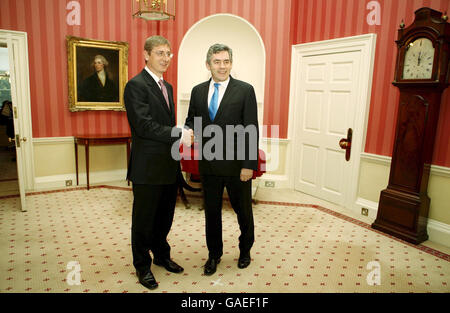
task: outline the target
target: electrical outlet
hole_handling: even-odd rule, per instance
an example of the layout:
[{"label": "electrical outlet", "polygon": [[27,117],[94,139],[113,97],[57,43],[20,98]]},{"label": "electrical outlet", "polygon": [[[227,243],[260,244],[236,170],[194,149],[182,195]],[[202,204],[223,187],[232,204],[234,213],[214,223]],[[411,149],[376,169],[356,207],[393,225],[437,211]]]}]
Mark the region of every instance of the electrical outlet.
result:
[{"label": "electrical outlet", "polygon": [[66,180],[65,183],[66,186],[72,186],[72,180]]},{"label": "electrical outlet", "polygon": [[271,188],[275,187],[275,182],[273,181],[265,181],[265,187],[271,187]]},{"label": "electrical outlet", "polygon": [[361,214],[365,216],[368,216],[368,209],[366,208],[362,208],[361,210]]}]

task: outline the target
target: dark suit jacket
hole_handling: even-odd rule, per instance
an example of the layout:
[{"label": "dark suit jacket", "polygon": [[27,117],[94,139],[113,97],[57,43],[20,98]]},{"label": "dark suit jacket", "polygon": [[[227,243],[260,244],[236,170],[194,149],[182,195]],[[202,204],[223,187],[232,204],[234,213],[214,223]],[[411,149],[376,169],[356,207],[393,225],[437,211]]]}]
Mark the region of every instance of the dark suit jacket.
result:
[{"label": "dark suit jacket", "polygon": [[172,137],[171,134],[173,128],[176,124],[175,120],[173,96],[173,90],[171,85],[164,81],[168,91],[169,101],[171,109],[169,111],[162,92],[158,85],[148,72],[144,69],[141,73],[132,78],[127,84],[124,91],[124,99],[127,115],[131,130],[132,140],[132,144],[130,162],[128,170],[127,178],[136,184],[172,184],[176,182],[177,176],[179,169],[179,161],[175,161],[171,155],[172,144],[176,142],[181,136],[181,132],[178,136]]},{"label": "dark suit jacket", "polygon": [[107,73],[105,71],[106,78],[104,87],[98,77],[97,73],[95,73],[84,80],[80,85],[78,91],[78,101],[85,102],[119,102],[119,95],[118,86],[109,78]]},{"label": "dark suit jacket", "polygon": [[[213,135],[209,137],[205,136],[204,129],[209,126],[220,127],[224,135],[221,139],[224,159],[220,160],[206,160],[204,154],[199,163],[199,170],[202,175],[233,176],[239,176],[242,168],[257,170],[258,158],[258,143],[259,139],[258,128],[256,96],[253,87],[248,83],[235,79],[230,76],[230,81],[223,97],[216,115],[214,121],[210,120],[208,109],[208,95],[210,80],[200,84],[194,87],[191,93],[188,115],[185,124],[189,128],[194,129],[194,133],[197,138],[201,137],[200,147],[204,153],[205,144],[210,140],[217,142],[217,138]],[[235,126],[242,125],[244,128],[252,124],[256,131],[256,138],[251,138],[243,132],[237,132],[231,137],[232,141],[226,139],[226,125]],[[194,117],[202,117],[202,134],[199,134],[199,130],[194,128]],[[239,138],[244,139],[245,153],[243,158],[238,154],[243,149],[238,150]],[[234,155],[232,159],[226,159],[227,153]],[[214,146],[220,149],[220,144]],[[211,143],[206,150],[210,150]]]}]

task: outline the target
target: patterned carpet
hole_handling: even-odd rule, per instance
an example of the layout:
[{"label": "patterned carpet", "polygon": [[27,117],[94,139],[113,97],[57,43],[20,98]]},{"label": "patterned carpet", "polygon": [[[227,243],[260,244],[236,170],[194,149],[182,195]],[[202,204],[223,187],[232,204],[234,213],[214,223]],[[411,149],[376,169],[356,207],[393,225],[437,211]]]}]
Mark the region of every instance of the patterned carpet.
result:
[{"label": "patterned carpet", "polygon": [[214,276],[204,276],[202,267],[207,257],[204,230],[204,212],[200,210],[201,198],[191,196],[192,209],[186,209],[180,200],[177,204],[175,218],[169,238],[172,249],[172,258],[186,269],[182,274],[172,274],[153,264],[152,270],[160,286],[151,292],[138,284],[131,258],[130,230],[132,194],[129,188],[98,186],[88,191],[83,188],[30,194],[27,198],[29,207],[28,212],[20,212],[18,197],[4,197],[0,199],[0,293],[175,293],[331,293],[385,293],[396,292],[400,293],[419,292],[448,293],[450,289],[450,255],[421,245],[415,246],[371,229],[369,225],[317,205],[260,201],[254,207],[256,241],[252,250],[252,264],[246,269],[237,269],[239,231],[235,214],[226,201],[223,209],[224,255]]}]

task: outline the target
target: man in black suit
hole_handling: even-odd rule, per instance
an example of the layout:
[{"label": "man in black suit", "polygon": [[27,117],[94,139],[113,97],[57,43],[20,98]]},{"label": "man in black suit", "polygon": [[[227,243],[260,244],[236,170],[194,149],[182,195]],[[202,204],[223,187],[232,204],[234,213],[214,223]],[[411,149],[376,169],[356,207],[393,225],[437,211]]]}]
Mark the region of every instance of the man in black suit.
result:
[{"label": "man in black suit", "polygon": [[143,71],[128,81],[124,91],[124,99],[132,137],[132,146],[127,178],[132,181],[134,198],[133,205],[131,234],[133,262],[140,283],[150,289],[155,289],[158,285],[150,269],[152,261],[149,250],[153,253],[153,263],[165,267],[169,272],[180,273],[184,270],[170,258],[170,247],[166,238],[170,230],[173,220],[177,194],[177,179],[180,169],[179,161],[174,160],[171,154],[172,145],[176,145],[182,132],[182,142],[187,143],[193,140],[192,131],[184,130],[175,127],[175,118],[172,86],[163,79],[163,74],[167,69],[173,56],[169,41],[162,36],[152,36],[146,40],[144,48],[144,56],[147,64]]},{"label": "man in black suit", "polygon": [[195,137],[200,141],[199,146],[203,155],[199,162],[199,167],[204,193],[206,228],[206,238],[209,256],[204,268],[204,275],[210,275],[214,274],[223,252],[221,208],[224,188],[226,188],[232,206],[237,215],[240,231],[239,244],[240,254],[238,262],[238,268],[246,268],[251,262],[250,251],[254,241],[254,225],[252,209],[251,188],[251,180],[258,163],[258,128],[256,96],[253,87],[249,84],[231,77],[230,73],[232,66],[232,51],[227,45],[215,44],[209,48],[207,55],[206,66],[213,78],[196,86],[192,89],[188,115],[184,126],[194,130]]}]

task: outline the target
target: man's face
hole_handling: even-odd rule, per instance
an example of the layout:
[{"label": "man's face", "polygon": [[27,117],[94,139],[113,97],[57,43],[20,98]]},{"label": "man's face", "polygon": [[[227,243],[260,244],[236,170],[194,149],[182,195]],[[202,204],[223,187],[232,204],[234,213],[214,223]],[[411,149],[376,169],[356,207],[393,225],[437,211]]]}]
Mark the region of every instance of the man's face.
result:
[{"label": "man's face", "polygon": [[101,59],[98,58],[94,60],[94,65],[96,72],[99,72],[104,69],[104,65]]},{"label": "man's face", "polygon": [[147,67],[154,73],[159,76],[162,76],[164,72],[166,72],[171,60],[171,48],[167,45],[161,45],[153,48],[151,52],[144,51],[144,55],[147,62]]},{"label": "man's face", "polygon": [[222,82],[227,80],[229,76],[232,67],[232,63],[229,57],[228,51],[220,51],[212,56],[210,63],[206,63],[206,67],[211,73],[212,77],[215,82]]}]

